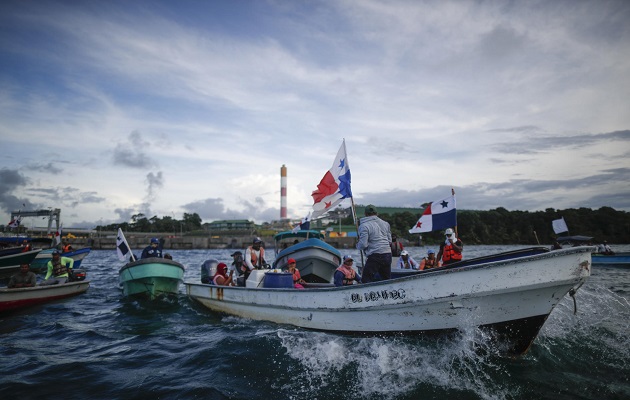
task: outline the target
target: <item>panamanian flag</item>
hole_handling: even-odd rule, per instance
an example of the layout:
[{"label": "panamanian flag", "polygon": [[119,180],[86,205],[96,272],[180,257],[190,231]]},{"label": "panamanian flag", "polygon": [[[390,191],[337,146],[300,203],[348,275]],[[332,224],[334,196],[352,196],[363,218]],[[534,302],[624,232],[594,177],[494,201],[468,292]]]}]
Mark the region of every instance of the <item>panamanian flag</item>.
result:
[{"label": "panamanian flag", "polygon": [[292,229],[292,232],[295,233],[301,230],[309,230],[310,228],[311,213],[309,211],[309,214],[302,219],[301,222]]},{"label": "panamanian flag", "polygon": [[431,202],[413,228],[409,230],[409,233],[417,233],[428,232],[450,228],[451,228],[457,225],[456,214],[456,201],[454,193],[453,195],[442,200]]},{"label": "panamanian flag", "polygon": [[19,215],[17,217],[13,219],[9,222],[8,227],[12,228],[16,228],[20,226],[22,217]]},{"label": "panamanian flag", "polygon": [[312,196],[314,201],[311,219],[316,218],[328,211],[333,207],[340,203],[344,199],[352,197],[351,188],[351,176],[344,139],[338,152],[334,162],[331,168],[324,176],[317,186],[317,190],[312,192]]}]

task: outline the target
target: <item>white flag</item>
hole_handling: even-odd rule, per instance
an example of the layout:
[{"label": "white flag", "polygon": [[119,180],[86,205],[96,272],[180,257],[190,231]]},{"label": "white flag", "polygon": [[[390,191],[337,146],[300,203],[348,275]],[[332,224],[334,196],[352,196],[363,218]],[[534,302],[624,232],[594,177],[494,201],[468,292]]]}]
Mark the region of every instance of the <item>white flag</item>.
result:
[{"label": "white flag", "polygon": [[117,251],[118,256],[121,261],[127,261],[131,258],[132,261],[135,261],[135,257],[133,255],[131,251],[124,235],[121,228],[119,228],[118,231],[117,239],[116,243]]},{"label": "white flag", "polygon": [[565,232],[568,232],[568,227],[565,222],[563,216],[562,218],[555,220],[552,221],[552,226],[555,233],[557,234]]},{"label": "white flag", "polygon": [[64,224],[61,224],[58,230],[55,234],[55,245],[59,245],[61,243],[62,233],[62,225]]}]

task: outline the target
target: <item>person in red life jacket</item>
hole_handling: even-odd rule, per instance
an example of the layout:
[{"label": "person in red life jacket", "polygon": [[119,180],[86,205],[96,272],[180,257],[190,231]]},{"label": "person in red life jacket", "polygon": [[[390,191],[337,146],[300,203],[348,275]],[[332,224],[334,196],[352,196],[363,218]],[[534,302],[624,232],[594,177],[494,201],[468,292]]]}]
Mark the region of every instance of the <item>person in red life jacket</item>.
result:
[{"label": "person in red life jacket", "polygon": [[334,282],[335,286],[341,286],[352,285],[356,281],[361,284],[362,278],[356,272],[352,267],[353,263],[352,257],[348,255],[343,257],[343,262],[336,270],[334,274]]},{"label": "person in red life jacket", "polygon": [[62,253],[67,253],[73,251],[73,248],[68,242],[64,241],[63,244],[62,249]]},{"label": "person in red life jacket", "polygon": [[72,271],[74,260],[68,257],[62,257],[58,250],[54,250],[52,253],[52,260],[47,263],[47,273],[43,281],[39,286],[44,286],[58,284],[63,284],[67,282],[69,278],[69,275]]},{"label": "person in red life jacket", "polygon": [[293,279],[294,287],[298,289],[304,289],[304,286],[305,282],[301,277],[299,270],[296,267],[296,260],[290,257],[287,261],[288,267],[287,271],[293,274]]},{"label": "person in red life jacket", "polygon": [[457,238],[452,228],[448,228],[445,232],[446,240],[440,245],[440,249],[436,258],[439,263],[441,261],[443,266],[445,266],[462,260],[463,242],[458,238]]},{"label": "person in red life jacket", "polygon": [[32,250],[32,246],[31,245],[28,241],[27,239],[24,239],[22,244],[23,250],[22,248],[22,253],[27,252]]},{"label": "person in red life jacket", "polygon": [[391,249],[392,257],[400,257],[402,252],[404,249],[402,243],[397,241],[397,236],[396,234],[392,234],[392,241],[390,244]]},{"label": "person in red life jacket", "polygon": [[246,249],[245,258],[245,262],[247,267],[250,272],[256,269],[261,269],[267,265],[264,257],[265,251],[262,245],[262,241],[259,237],[253,240],[253,244]]},{"label": "person in red life jacket", "polygon": [[435,251],[431,249],[429,249],[427,253],[427,257],[425,257],[421,260],[419,269],[422,270],[428,269],[435,268],[439,266],[437,260],[435,256]]},{"label": "person in red life jacket", "polygon": [[220,263],[217,265],[217,269],[212,281],[215,285],[220,286],[227,286],[231,285],[232,281],[231,277],[227,276],[227,272],[228,266],[224,263]]}]

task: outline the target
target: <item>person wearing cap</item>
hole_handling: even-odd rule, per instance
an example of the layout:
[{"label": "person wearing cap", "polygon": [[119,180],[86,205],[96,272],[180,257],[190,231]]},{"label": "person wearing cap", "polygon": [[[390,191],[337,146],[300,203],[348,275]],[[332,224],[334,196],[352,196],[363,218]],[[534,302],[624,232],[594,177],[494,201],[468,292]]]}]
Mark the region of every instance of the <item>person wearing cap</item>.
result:
[{"label": "person wearing cap", "polygon": [[389,223],[379,218],[377,210],[374,205],[368,205],[364,210],[365,217],[361,218],[358,233],[359,238],[356,249],[365,251],[367,258],[363,271],[362,283],[374,282],[377,272],[382,280],[390,279],[391,271],[392,254],[390,244],[392,241],[391,229]]},{"label": "person wearing cap", "polygon": [[431,249],[430,248],[427,252],[427,257],[425,257],[421,260],[419,270],[423,270],[428,269],[435,268],[439,266],[437,260],[435,256],[435,251]]},{"label": "person wearing cap", "polygon": [[20,271],[11,276],[9,281],[7,285],[8,288],[17,288],[32,287],[36,286],[36,281],[37,279],[35,273],[31,272],[29,264],[20,264]]},{"label": "person wearing cap", "polygon": [[[249,277],[250,271],[245,264],[242,252],[240,251],[236,251],[230,255],[233,259],[233,261],[229,267],[229,275],[236,284],[238,286],[245,286],[246,279]],[[236,272],[236,279],[234,279],[234,272]]]},{"label": "person wearing cap", "polygon": [[419,265],[418,262],[413,259],[406,250],[403,250],[400,254],[398,261],[397,267],[401,269],[419,269]]},{"label": "person wearing cap", "polygon": [[287,271],[293,274],[293,279],[294,287],[298,289],[304,289],[304,286],[305,282],[301,277],[299,270],[296,267],[296,260],[290,257],[287,261]]},{"label": "person wearing cap", "polygon": [[218,286],[227,286],[231,285],[232,281],[231,277],[227,276],[227,268],[228,268],[226,264],[221,262],[217,264],[216,274],[213,276],[212,283]]},{"label": "person wearing cap", "polygon": [[457,238],[455,233],[452,228],[448,228],[445,232],[445,241],[440,245],[440,249],[436,258],[438,262],[442,261],[442,267],[462,260],[463,242],[458,238]]},{"label": "person wearing cap", "polygon": [[73,267],[74,261],[72,258],[66,257],[62,257],[60,252],[57,250],[52,251],[52,259],[47,264],[47,273],[43,281],[39,286],[44,286],[56,284],[62,284],[67,282]]},{"label": "person wearing cap", "polygon": [[353,262],[353,258],[349,255],[343,256],[343,261],[341,265],[337,268],[334,274],[334,282],[335,286],[341,286],[352,285],[356,281],[359,283],[363,282],[361,276],[352,268]]},{"label": "person wearing cap", "polygon": [[142,252],[141,257],[141,259],[150,258],[162,258],[162,249],[160,245],[160,242],[158,238],[151,238],[150,243],[150,245],[145,248]]},{"label": "person wearing cap", "polygon": [[253,271],[255,269],[261,269],[267,264],[264,257],[265,253],[264,249],[262,246],[262,240],[259,238],[255,238],[251,246],[246,249],[245,258],[245,262],[249,272]]}]

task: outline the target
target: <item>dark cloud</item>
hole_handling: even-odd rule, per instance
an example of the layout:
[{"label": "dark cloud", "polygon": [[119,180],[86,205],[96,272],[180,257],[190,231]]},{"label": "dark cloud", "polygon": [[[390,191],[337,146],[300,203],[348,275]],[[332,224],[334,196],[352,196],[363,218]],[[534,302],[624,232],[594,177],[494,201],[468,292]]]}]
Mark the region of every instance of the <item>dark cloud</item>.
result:
[{"label": "dark cloud", "polygon": [[252,202],[243,199],[238,203],[245,208],[240,211],[226,208],[221,198],[210,198],[186,204],[181,207],[188,213],[196,213],[201,217],[204,222],[209,222],[214,220],[235,219],[253,219],[260,222],[276,220],[279,219],[279,208],[267,207],[263,199],[258,197]]},{"label": "dark cloud", "polygon": [[21,209],[34,209],[35,207],[30,201],[24,198],[19,198],[12,193],[20,187],[25,186],[30,183],[29,179],[16,170],[7,169],[3,167],[0,171],[0,208],[10,213],[10,212]]},{"label": "dark cloud", "polygon": [[[492,149],[504,154],[531,154],[543,152],[548,152],[560,147],[563,148],[580,148],[604,141],[613,141],[630,142],[630,130],[625,130],[599,134],[586,134],[567,136],[537,136],[533,139],[531,135],[537,131],[519,131],[528,134],[523,141],[495,144]],[[630,143],[625,143],[624,146],[630,147]],[[507,132],[505,129],[501,131]],[[497,132],[500,130],[493,130]]]},{"label": "dark cloud", "polygon": [[127,142],[118,144],[114,149],[113,154],[114,164],[132,168],[143,169],[150,168],[158,164],[146,154],[145,150],[149,149],[151,145],[150,142],[144,140],[139,132],[135,131],[129,135]]}]

